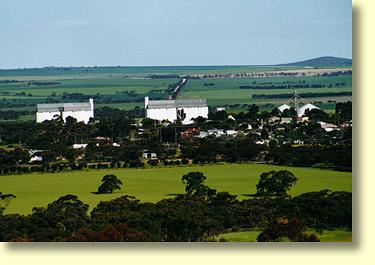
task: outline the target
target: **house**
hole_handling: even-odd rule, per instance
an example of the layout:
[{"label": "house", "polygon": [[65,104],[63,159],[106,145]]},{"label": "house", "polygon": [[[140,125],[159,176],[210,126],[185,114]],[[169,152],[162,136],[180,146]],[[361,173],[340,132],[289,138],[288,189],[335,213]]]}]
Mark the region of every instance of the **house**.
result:
[{"label": "house", "polygon": [[208,118],[208,108],[207,103],[205,99],[194,99],[172,100],[149,100],[149,97],[145,97],[145,113],[146,117],[152,119],[161,121],[166,120],[173,122],[177,121],[179,118],[183,124],[190,124],[194,122],[191,120],[200,116],[204,118]]},{"label": "house", "polygon": [[226,130],[225,132],[227,136],[236,136],[237,132],[238,131],[232,130]]},{"label": "house", "polygon": [[281,124],[290,124],[293,120],[293,118],[287,117],[282,117],[280,123]]},{"label": "house", "polygon": [[55,119],[53,118],[57,117],[61,117],[66,122],[66,118],[70,116],[78,120],[76,122],[83,122],[87,124],[90,119],[94,117],[94,103],[91,97],[88,102],[74,103],[64,103],[42,104],[37,104],[37,108],[36,119],[37,123],[42,123],[43,121]]},{"label": "house", "polygon": [[197,135],[198,134],[198,130],[194,128],[190,128],[188,129],[187,129],[184,131],[179,134],[181,134],[181,138],[185,139],[193,137],[193,135]]},{"label": "house", "polygon": [[144,150],[142,156],[144,159],[157,159],[157,157],[156,153],[152,152],[148,150]]},{"label": "house", "polygon": [[335,130],[339,130],[339,127],[333,124],[322,122],[318,122],[321,126],[326,132],[330,132]]},{"label": "house", "polygon": [[72,147],[74,149],[85,149],[86,148],[88,144],[73,144]]},{"label": "house", "polygon": [[43,161],[43,157],[42,156],[43,150],[29,150],[30,158],[29,163],[41,162]]},{"label": "house", "polygon": [[217,137],[223,136],[225,134],[223,129],[212,129],[214,130],[209,130],[207,131],[208,135],[215,135]]},{"label": "house", "polygon": [[268,120],[268,122],[272,124],[281,120],[280,117],[275,116],[271,116]]},{"label": "house", "polygon": [[297,145],[304,145],[304,141],[297,139],[299,140],[294,140],[293,143]]}]

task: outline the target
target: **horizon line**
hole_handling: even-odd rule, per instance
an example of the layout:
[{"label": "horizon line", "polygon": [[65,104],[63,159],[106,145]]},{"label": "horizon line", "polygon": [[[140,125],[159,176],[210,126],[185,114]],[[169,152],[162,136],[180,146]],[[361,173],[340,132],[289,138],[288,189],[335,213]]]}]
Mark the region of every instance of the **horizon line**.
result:
[{"label": "horizon line", "polygon": [[264,67],[294,67],[291,64],[317,59],[328,57],[343,59],[348,60],[352,60],[352,58],[339,57],[333,56],[320,56],[309,59],[301,60],[288,63],[264,64],[216,64],[218,65],[212,64],[204,64],[198,65],[200,64],[174,65],[108,65],[74,66],[58,66],[54,65],[50,66],[28,67],[10,68],[0,68],[1,71],[14,70],[27,70],[38,69],[59,68],[100,68],[98,67],[105,68],[114,68],[127,67],[131,68],[132,67],[136,68],[149,67],[224,67],[239,67],[243,66]]}]

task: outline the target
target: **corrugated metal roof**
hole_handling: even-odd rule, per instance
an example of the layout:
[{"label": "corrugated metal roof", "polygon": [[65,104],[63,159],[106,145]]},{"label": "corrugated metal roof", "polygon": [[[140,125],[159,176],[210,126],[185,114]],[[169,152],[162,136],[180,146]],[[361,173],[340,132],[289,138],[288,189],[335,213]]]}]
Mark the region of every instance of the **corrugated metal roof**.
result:
[{"label": "corrugated metal roof", "polygon": [[59,112],[63,110],[63,104],[61,103],[58,103],[54,104],[37,104],[38,113],[39,112]]},{"label": "corrugated metal roof", "polygon": [[149,100],[147,108],[151,109],[168,108],[179,108],[198,107],[207,107],[207,104],[206,99],[184,99],[180,100]]},{"label": "corrugated metal roof", "polygon": [[91,104],[88,102],[83,102],[81,103],[64,103],[44,104],[37,104],[38,113],[39,112],[52,112],[71,111],[91,111]]}]

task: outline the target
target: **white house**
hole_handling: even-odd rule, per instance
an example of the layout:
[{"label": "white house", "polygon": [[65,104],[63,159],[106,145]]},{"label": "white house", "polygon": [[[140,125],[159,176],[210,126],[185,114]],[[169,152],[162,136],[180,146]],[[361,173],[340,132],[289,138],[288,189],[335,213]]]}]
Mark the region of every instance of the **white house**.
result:
[{"label": "white house", "polygon": [[73,144],[72,147],[74,149],[85,149],[86,148],[88,144]]},{"label": "white house", "polygon": [[144,159],[151,159],[149,158],[153,159],[157,159],[157,154],[153,152],[151,152],[148,150],[144,150],[142,156]]},{"label": "white house", "polygon": [[326,132],[330,132],[335,130],[339,130],[339,127],[333,124],[322,122],[318,122],[321,126]]},{"label": "white house", "polygon": [[189,124],[193,123],[192,119],[200,116],[204,118],[208,118],[208,107],[205,99],[194,99],[172,100],[149,100],[149,97],[145,97],[145,113],[146,117],[152,119],[161,121],[163,120],[167,120],[172,122],[176,121],[179,116],[183,124]]},{"label": "white house", "polygon": [[94,118],[94,103],[91,97],[88,102],[72,103],[65,103],[43,104],[37,104],[36,122],[40,123],[46,120],[52,120],[56,115],[61,117],[65,121],[68,116],[70,116],[78,120],[76,122],[83,122],[87,124],[90,118]]}]

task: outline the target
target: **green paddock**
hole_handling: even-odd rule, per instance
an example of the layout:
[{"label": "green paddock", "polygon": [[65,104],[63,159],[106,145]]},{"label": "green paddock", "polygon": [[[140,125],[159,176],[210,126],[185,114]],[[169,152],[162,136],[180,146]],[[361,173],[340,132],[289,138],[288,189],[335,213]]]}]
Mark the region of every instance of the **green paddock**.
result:
[{"label": "green paddock", "polygon": [[[352,174],[348,172],[342,172],[312,168],[287,167],[259,164],[224,164],[216,165],[169,167],[163,167],[140,169],[113,169],[78,171],[58,173],[38,173],[0,176],[0,192],[14,194],[17,198],[12,200],[6,211],[8,213],[19,213],[26,214],[31,213],[33,207],[45,206],[62,195],[75,194],[83,201],[93,207],[99,202],[108,200],[125,195],[132,195],[145,202],[155,202],[184,192],[184,186],[181,180],[182,175],[192,171],[201,171],[207,176],[205,184],[220,191],[227,191],[238,196],[240,200],[245,199],[256,192],[256,185],[261,173],[272,170],[288,170],[294,173],[299,180],[289,193],[293,196],[312,191],[327,189],[334,191],[352,191]],[[116,191],[112,194],[97,195],[92,193],[96,191],[101,182],[101,178],[107,174],[114,174],[121,179],[124,184],[121,191]]]}]

